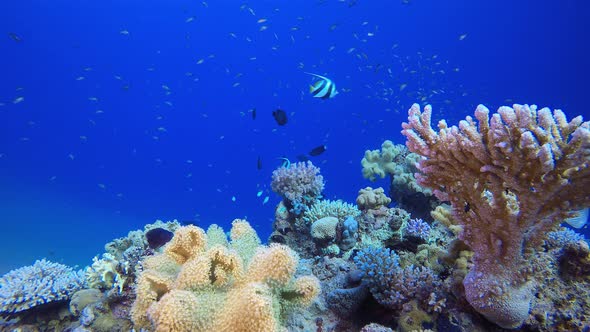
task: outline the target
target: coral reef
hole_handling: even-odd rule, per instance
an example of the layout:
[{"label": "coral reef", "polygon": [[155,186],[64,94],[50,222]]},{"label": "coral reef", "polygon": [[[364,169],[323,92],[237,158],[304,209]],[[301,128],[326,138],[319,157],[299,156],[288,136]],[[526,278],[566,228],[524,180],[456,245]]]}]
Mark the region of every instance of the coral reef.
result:
[{"label": "coral reef", "polygon": [[220,243],[208,249],[206,232],[196,226],[188,226],[178,229],[171,242],[166,245],[163,253],[147,258],[144,263],[145,270],[140,275],[136,289],[137,297],[130,312],[136,328],[152,328],[156,331],[282,331],[286,313],[290,308],[309,305],[320,291],[319,281],[311,276],[294,277],[298,261],[297,255],[286,246],[278,244],[262,247],[255,232],[246,221],[234,220],[227,247]]},{"label": "coral reef", "polygon": [[408,123],[404,123],[402,132],[407,138],[407,145],[410,150],[423,156],[418,165],[418,183],[433,190],[439,200],[451,202],[453,217],[463,228],[459,236],[474,252],[473,265],[463,282],[467,299],[472,306],[491,321],[505,328],[517,328],[528,318],[535,284],[530,278],[532,268],[526,258],[561,221],[570,216],[570,211],[590,206],[590,197],[586,189],[590,184],[590,124],[577,117],[569,122],[560,110],[551,111],[546,108],[537,111],[536,106],[520,105],[500,108],[490,119],[488,109],[481,105],[474,111],[478,124],[470,117],[460,122],[459,126],[448,127],[445,121],[440,121],[438,134],[431,126],[431,106],[425,106],[423,114],[416,103],[409,110]]},{"label": "coral reef", "polygon": [[9,272],[0,278],[0,316],[13,316],[43,305],[59,302],[68,301],[73,294],[75,292],[83,287],[85,283],[82,271],[75,271],[71,268],[62,264],[56,263],[44,259],[36,261],[33,265],[13,270]]},{"label": "coral reef", "polygon": [[[15,270],[0,279],[0,317],[1,331],[65,331],[80,332],[141,331],[314,332],[393,331],[502,331],[517,326],[526,331],[587,331],[590,325],[590,248],[581,234],[558,226],[574,207],[587,205],[588,196],[576,183],[588,184],[588,124],[577,120],[567,123],[561,114],[519,106],[493,115],[490,126],[485,110],[478,110],[479,129],[469,117],[457,127],[447,128],[443,121],[438,133],[430,128],[430,108],[422,115],[415,105],[404,128],[411,150],[385,142],[382,151],[370,152],[365,164],[374,177],[392,176],[392,198],[403,203],[391,209],[384,189],[361,188],[355,204],[320,199],[324,184],[318,168],[306,162],[278,169],[273,174],[274,189],[284,198],[275,208],[275,219],[269,245],[264,245],[248,221],[235,219],[228,234],[214,223],[205,230],[192,225],[182,227],[176,222],[157,222],[106,245],[106,252],[95,258],[84,274],[55,263],[38,261],[45,269],[30,267]],[[399,195],[404,189],[400,182],[414,183],[416,192]],[[441,204],[435,196],[452,205]]]}]

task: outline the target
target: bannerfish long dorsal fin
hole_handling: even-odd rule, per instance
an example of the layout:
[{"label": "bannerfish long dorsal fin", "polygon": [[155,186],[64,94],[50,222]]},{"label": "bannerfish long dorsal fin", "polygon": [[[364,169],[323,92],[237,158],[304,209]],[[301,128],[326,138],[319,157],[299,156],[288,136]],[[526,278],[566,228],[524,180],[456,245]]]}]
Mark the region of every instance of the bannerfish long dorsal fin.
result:
[{"label": "bannerfish long dorsal fin", "polygon": [[582,210],[576,211],[579,214],[575,217],[569,218],[564,221],[565,222],[571,226],[577,229],[582,228],[587,222],[590,208],[587,208]]},{"label": "bannerfish long dorsal fin", "polygon": [[324,80],[331,81],[330,79],[321,75],[316,74],[308,72],[304,72],[304,73],[320,78]]}]

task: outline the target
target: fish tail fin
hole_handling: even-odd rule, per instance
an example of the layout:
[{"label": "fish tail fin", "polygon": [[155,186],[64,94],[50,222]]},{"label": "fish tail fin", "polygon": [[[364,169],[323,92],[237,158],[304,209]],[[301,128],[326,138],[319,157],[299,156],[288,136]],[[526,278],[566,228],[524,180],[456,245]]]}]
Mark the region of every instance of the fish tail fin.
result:
[{"label": "fish tail fin", "polygon": [[311,85],[309,87],[309,91],[311,94],[314,90],[314,87],[315,86]]}]

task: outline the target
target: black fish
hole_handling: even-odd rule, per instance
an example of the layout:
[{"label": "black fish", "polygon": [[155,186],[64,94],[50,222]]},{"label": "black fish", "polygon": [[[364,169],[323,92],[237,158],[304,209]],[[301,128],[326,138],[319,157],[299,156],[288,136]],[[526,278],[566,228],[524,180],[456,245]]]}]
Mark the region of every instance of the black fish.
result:
[{"label": "black fish", "polygon": [[285,125],[288,121],[286,112],[280,109],[278,109],[272,113],[275,120],[279,126],[281,126]]},{"label": "black fish", "polygon": [[258,156],[257,163],[257,169],[260,170],[262,169],[262,161],[260,156]]},{"label": "black fish", "polygon": [[300,154],[302,155],[297,155],[296,157],[298,161],[305,162],[309,160],[310,159],[306,156],[308,155]]},{"label": "black fish", "polygon": [[161,247],[171,240],[174,234],[174,233],[162,228],[155,228],[146,232],[145,234],[148,244],[151,249],[157,249]]},{"label": "black fish", "polygon": [[320,145],[320,146],[313,148],[309,153],[310,156],[318,156],[322,154],[322,153],[326,151],[327,147],[324,145]]},{"label": "black fish", "polygon": [[256,118],[256,108],[253,108],[252,111],[252,119],[255,120]]},{"label": "black fish", "polygon": [[16,34],[11,32],[7,34],[10,35],[8,36],[16,42],[20,42],[23,40]]}]

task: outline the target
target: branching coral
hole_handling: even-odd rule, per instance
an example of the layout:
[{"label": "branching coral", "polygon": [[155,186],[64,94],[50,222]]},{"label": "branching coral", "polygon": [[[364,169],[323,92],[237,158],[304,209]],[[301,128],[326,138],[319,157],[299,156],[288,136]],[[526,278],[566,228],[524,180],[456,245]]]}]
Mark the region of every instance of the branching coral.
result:
[{"label": "branching coral", "polygon": [[82,271],[77,272],[70,268],[61,264],[48,261],[44,259],[35,262],[32,266],[28,266],[13,270],[9,272],[0,278],[0,316],[8,316],[20,313],[37,306],[54,302],[65,301],[69,300],[73,293],[84,287],[85,281]]},{"label": "branching coral", "polygon": [[356,217],[360,215],[361,213],[357,207],[351,204],[344,202],[340,200],[336,201],[326,200],[320,200],[315,203],[307,210],[303,214],[301,219],[307,223],[312,223],[323,218],[328,217],[334,217],[340,220],[344,220],[349,216]]},{"label": "branching coral", "polygon": [[218,230],[211,230],[208,234],[215,234],[213,247],[208,245],[209,239],[203,230],[194,226],[181,227],[164,249],[164,253],[148,258],[144,263],[145,271],[140,275],[136,289],[137,297],[132,309],[132,319],[136,327],[172,332],[185,331],[254,331],[267,332],[283,330],[284,315],[294,306],[308,306],[320,291],[319,281],[313,276],[294,277],[299,258],[289,247],[282,245],[260,246],[260,240],[250,225],[244,220],[235,220],[230,235],[231,241],[222,241]]},{"label": "branching coral", "polygon": [[399,256],[394,252],[389,249],[383,248],[374,248],[370,247],[362,250],[355,256],[354,260],[357,266],[363,273],[363,279],[367,284],[374,298],[382,305],[393,309],[400,309],[406,303],[412,300],[416,300],[423,303],[426,308],[432,295],[442,284],[440,280],[432,270],[426,267],[418,267],[410,266],[403,268],[399,266]]},{"label": "branching coral", "polygon": [[422,114],[418,105],[414,104],[409,111],[408,123],[404,123],[402,133],[408,138],[407,145],[410,150],[423,156],[418,166],[420,173],[417,177],[419,183],[432,189],[440,201],[450,201],[453,211],[453,217],[463,228],[460,237],[474,252],[474,265],[464,280],[466,296],[471,305],[490,320],[505,328],[517,328],[528,317],[533,285],[529,278],[531,267],[527,264],[526,255],[543,242],[545,236],[573,211],[590,205],[590,122],[583,122],[581,115],[568,122],[561,110],[550,111],[547,107],[537,111],[536,106],[518,105],[500,108],[490,119],[488,109],[481,105],[475,111],[476,122],[469,116],[457,126],[448,127],[445,121],[440,121],[438,134],[431,126],[431,106],[426,106]]},{"label": "branching coral", "polygon": [[319,174],[320,170],[309,161],[307,163],[301,162],[292,164],[288,167],[281,167],[273,171],[271,186],[272,190],[280,195],[287,200],[291,207],[299,211],[302,206],[307,206],[320,197],[324,187],[323,177]]}]

